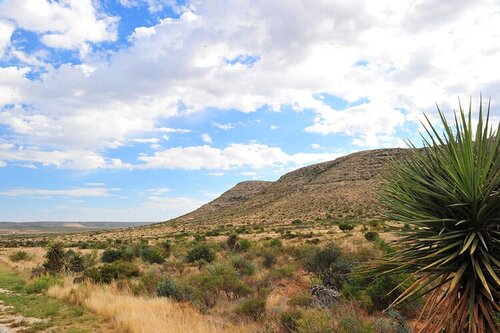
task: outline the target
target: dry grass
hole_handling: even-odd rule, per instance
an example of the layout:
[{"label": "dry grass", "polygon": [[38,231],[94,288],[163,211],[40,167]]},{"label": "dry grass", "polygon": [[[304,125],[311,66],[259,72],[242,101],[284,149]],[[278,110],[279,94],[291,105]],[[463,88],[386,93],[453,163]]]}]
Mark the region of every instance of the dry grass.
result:
[{"label": "dry grass", "polygon": [[177,303],[165,298],[155,298],[137,297],[119,290],[114,286],[104,286],[89,284],[75,285],[67,279],[63,286],[55,286],[49,289],[47,293],[51,297],[83,305],[95,313],[106,317],[119,332],[141,333],[158,332],[169,332],[174,333],[178,332],[207,333],[234,332],[258,332],[258,327],[250,325],[240,326],[231,324],[209,315],[203,315],[187,304]]}]

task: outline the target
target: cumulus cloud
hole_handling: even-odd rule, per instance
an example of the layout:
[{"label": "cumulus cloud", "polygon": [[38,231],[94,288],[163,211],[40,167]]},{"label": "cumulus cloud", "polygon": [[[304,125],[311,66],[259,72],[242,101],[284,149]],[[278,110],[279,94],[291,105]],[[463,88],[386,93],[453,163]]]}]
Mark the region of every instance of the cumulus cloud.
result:
[{"label": "cumulus cloud", "polygon": [[114,41],[117,37],[116,33],[118,18],[107,15],[95,8],[96,1],[88,0],[63,0],[59,1],[37,0],[5,0],[0,3],[0,16],[14,21],[18,27],[36,32],[41,35],[40,41],[49,47],[68,49],[78,49],[84,53],[89,52],[89,43],[109,41]]},{"label": "cumulus cloud", "polygon": [[14,30],[14,26],[7,21],[1,20],[0,21],[0,58],[1,58],[4,52],[4,51],[10,44],[11,37]]},{"label": "cumulus cloud", "polygon": [[190,169],[190,170],[207,169],[221,169],[225,170],[246,167],[258,169],[271,166],[292,164],[295,165],[301,165],[335,159],[343,154],[331,154],[327,153],[319,154],[300,153],[294,154],[287,154],[279,148],[256,143],[250,143],[248,144],[231,144],[222,149],[212,147],[207,145],[201,146],[178,147],[156,152],[152,155],[144,155],[139,157],[139,160],[145,164],[134,166],[137,168],[147,168]]},{"label": "cumulus cloud", "polygon": [[[112,51],[94,51],[79,65],[46,66],[46,70],[35,82],[26,78],[27,69],[15,67],[0,68],[0,103],[16,107],[0,112],[0,124],[7,126],[12,133],[11,144],[30,146],[34,156],[75,150],[89,152],[95,165],[108,166],[113,163],[104,157],[107,151],[122,146],[134,138],[148,137],[152,133],[161,133],[166,120],[180,116],[189,117],[198,112],[213,108],[252,112],[263,106],[278,111],[285,105],[297,110],[311,110],[317,114],[304,128],[310,133],[347,135],[358,146],[376,146],[397,145],[400,141],[397,130],[419,119],[422,111],[433,114],[436,100],[445,110],[456,103],[456,97],[475,95],[481,91],[486,96],[492,96],[493,105],[500,103],[500,70],[497,63],[500,56],[500,5],[493,1],[436,1],[417,3],[409,0],[397,1],[316,1],[308,3],[290,1],[238,0],[229,2],[201,1],[178,8],[181,17],[163,19],[153,26],[138,27],[130,37],[128,46]],[[16,1],[5,0],[0,6],[0,12],[18,27],[39,33],[43,43],[53,47],[87,49],[89,44],[116,39],[116,19],[102,12],[89,0],[53,2],[28,0]],[[185,147],[161,151],[158,145],[158,153],[139,157],[152,165],[176,165],[168,159],[180,149],[198,156],[215,156],[221,168],[231,168],[240,164],[218,157],[223,151],[215,148]],[[342,97],[351,104],[363,98],[367,103],[337,110],[314,97],[318,92]],[[121,0],[127,6],[170,4],[163,1]],[[250,65],[241,62],[228,63],[227,59],[250,59],[258,59]],[[63,165],[78,165],[65,161]]]}]

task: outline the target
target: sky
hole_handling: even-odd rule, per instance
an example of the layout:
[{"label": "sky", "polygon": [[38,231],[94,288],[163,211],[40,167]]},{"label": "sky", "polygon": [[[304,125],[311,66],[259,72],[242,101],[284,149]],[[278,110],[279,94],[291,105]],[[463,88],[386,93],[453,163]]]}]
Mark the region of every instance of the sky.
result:
[{"label": "sky", "polygon": [[500,120],[500,2],[478,0],[378,1],[233,0],[229,1],[123,0],[0,0],[0,221],[161,221],[186,213],[211,200],[242,180],[273,180],[298,167],[329,160],[360,150],[405,146],[405,138],[418,143],[423,113],[437,123],[436,103],[450,116],[460,100],[467,105],[471,97],[476,108],[480,94],[491,99],[493,122]]}]

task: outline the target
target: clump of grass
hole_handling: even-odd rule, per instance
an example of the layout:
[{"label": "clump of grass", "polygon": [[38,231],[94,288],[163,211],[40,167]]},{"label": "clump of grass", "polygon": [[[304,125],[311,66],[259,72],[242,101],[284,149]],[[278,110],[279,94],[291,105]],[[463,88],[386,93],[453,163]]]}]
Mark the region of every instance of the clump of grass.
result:
[{"label": "clump of grass", "polygon": [[9,254],[9,259],[14,262],[22,261],[26,261],[31,259],[29,255],[26,251],[17,251],[10,255]]}]

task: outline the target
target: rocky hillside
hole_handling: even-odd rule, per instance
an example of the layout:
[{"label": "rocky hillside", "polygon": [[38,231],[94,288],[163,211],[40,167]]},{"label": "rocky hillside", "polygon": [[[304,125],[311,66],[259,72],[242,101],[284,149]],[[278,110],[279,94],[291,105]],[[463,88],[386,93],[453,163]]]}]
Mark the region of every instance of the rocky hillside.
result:
[{"label": "rocky hillside", "polygon": [[289,221],[295,219],[301,219],[306,220],[329,216],[337,218],[364,218],[377,217],[377,198],[374,192],[375,187],[380,181],[380,175],[385,169],[387,162],[390,158],[397,158],[407,153],[408,149],[380,149],[354,153],[334,160],[301,168],[284,175],[276,182],[251,181],[239,183],[216,199],[194,211],[168,222],[176,225],[190,223],[202,224],[225,223],[272,223]]}]

